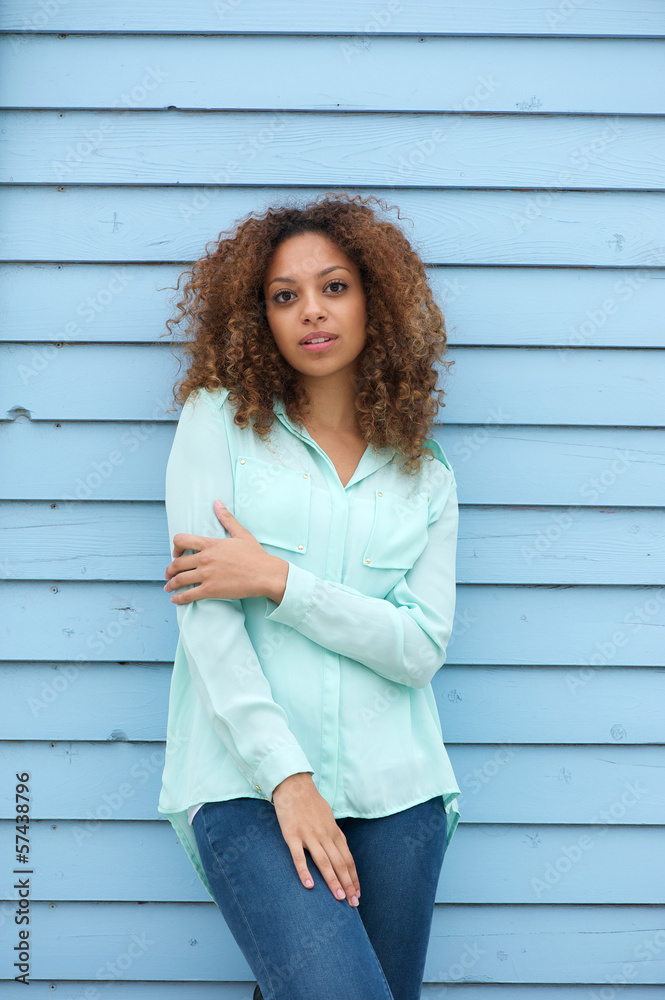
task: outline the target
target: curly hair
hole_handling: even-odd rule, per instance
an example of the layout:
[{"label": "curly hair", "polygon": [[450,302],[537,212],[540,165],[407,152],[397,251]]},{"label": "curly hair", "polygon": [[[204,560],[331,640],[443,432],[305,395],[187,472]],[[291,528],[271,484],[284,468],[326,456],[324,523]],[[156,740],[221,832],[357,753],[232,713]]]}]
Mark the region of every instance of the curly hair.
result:
[{"label": "curly hair", "polygon": [[[166,322],[169,334],[187,318],[182,344],[190,366],[173,390],[175,404],[182,404],[195,388],[226,388],[236,411],[234,421],[242,427],[250,422],[257,433],[266,437],[274,420],[273,395],[283,401],[287,417],[300,427],[309,402],[307,391],[278,350],[266,319],[263,279],[273,253],[284,240],[305,233],[320,233],[337,245],[358,267],[365,295],[367,319],[366,343],[359,357],[355,382],[357,419],[362,436],[372,448],[393,447],[400,454],[405,472],[416,473],[427,450],[425,444],[445,391],[436,388],[438,377],[436,362],[445,368],[446,334],[444,318],[427,283],[424,264],[397,225],[377,215],[370,202],[387,213],[389,208],[383,199],[330,191],[302,207],[288,205],[245,216],[233,232],[224,232],[205,246],[205,255],[179,276],[174,290],[182,293],[176,316]],[[181,279],[190,275],[181,291]]]}]

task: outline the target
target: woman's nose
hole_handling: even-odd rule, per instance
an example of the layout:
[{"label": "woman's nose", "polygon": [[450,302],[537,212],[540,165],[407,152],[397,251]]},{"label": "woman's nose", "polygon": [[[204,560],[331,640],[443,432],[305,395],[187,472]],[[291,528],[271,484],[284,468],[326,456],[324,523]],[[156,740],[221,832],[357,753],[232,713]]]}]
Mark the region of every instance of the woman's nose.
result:
[{"label": "woman's nose", "polygon": [[325,318],[326,312],[321,302],[314,298],[302,302],[302,317],[313,321]]}]

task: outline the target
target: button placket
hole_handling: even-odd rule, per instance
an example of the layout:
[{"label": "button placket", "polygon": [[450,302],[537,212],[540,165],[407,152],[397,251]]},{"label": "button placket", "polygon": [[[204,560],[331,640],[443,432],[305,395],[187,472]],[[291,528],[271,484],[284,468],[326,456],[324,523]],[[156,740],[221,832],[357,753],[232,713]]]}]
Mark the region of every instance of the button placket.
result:
[{"label": "button placket", "polygon": [[[332,803],[337,795],[338,782],[340,724],[339,707],[341,680],[340,654],[324,649],[322,660],[323,668],[321,697],[322,703],[321,760],[319,792]],[[349,493],[342,485],[334,465],[328,459],[322,471],[330,492],[330,523],[326,556],[326,579],[332,582],[342,582],[345,544],[348,522]]]},{"label": "button placket", "polygon": [[[383,492],[377,489],[376,494],[377,498],[382,498],[383,496]],[[371,558],[367,557],[364,559],[366,565],[371,565]]]}]

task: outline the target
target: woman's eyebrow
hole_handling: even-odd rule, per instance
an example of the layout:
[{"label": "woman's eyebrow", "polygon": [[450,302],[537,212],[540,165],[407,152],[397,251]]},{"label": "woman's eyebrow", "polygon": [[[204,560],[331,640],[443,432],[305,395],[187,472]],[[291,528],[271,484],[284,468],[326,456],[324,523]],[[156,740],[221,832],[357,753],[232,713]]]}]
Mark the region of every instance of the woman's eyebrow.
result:
[{"label": "woman's eyebrow", "polygon": [[[320,278],[333,271],[338,269],[342,269],[350,272],[350,269],[345,267],[342,265],[334,265],[325,269],[315,276],[316,278]],[[293,279],[286,277],[275,277],[269,282],[268,287],[273,283],[277,281],[291,283],[296,283],[295,279]]]}]

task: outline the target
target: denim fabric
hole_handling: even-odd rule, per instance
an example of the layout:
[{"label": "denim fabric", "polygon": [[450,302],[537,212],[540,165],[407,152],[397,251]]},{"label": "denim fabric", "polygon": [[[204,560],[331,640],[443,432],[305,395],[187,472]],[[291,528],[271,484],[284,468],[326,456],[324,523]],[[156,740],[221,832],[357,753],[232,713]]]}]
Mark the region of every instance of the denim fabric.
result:
[{"label": "denim fabric", "polygon": [[193,827],[204,869],[220,911],[257,980],[265,1000],[419,1000],[438,882],[446,848],[447,820],[441,795],[388,816],[373,819],[346,817],[338,820],[357,868],[361,894],[358,908],[334,897],[308,852],[304,852],[315,887],[308,889],[302,885],[280,827],[274,805],[264,800],[241,798],[205,804],[194,817]]}]

